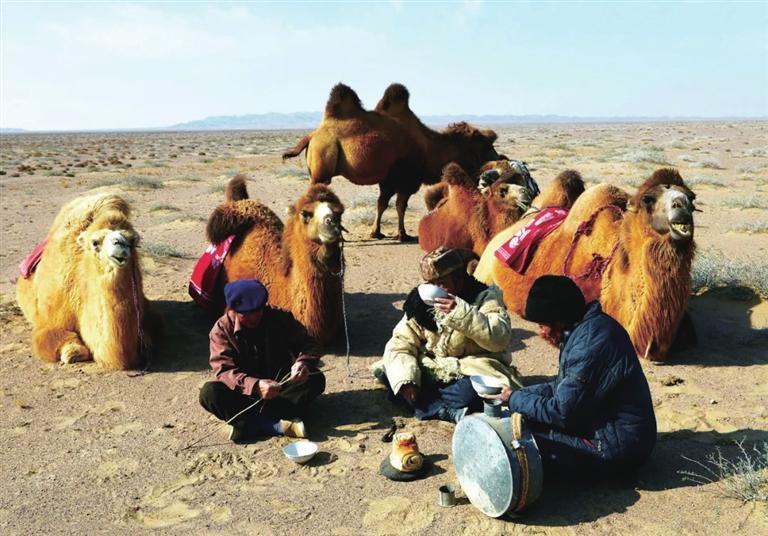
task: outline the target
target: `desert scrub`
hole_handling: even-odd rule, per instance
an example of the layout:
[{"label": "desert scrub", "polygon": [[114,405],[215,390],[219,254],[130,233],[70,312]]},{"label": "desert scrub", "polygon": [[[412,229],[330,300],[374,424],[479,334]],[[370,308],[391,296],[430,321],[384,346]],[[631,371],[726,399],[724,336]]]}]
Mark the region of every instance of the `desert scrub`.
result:
[{"label": "desert scrub", "polygon": [[181,209],[175,206],[166,204],[160,204],[162,205],[157,205],[153,206],[150,210],[150,212],[157,212],[161,211],[168,212],[177,212],[181,211]]},{"label": "desert scrub", "polygon": [[612,159],[624,162],[641,163],[648,163],[664,165],[671,165],[671,162],[668,160],[663,151],[658,148],[653,148],[649,149],[643,149],[629,150],[614,154]]},{"label": "desert scrub", "polygon": [[163,188],[164,184],[160,181],[147,176],[129,175],[130,176],[101,179],[95,182],[94,187],[114,186],[116,185],[129,190],[146,190]]},{"label": "desert scrub", "polygon": [[709,289],[726,288],[736,289],[745,287],[754,290],[763,298],[768,298],[768,261],[763,258],[728,258],[720,250],[710,250],[696,255],[694,259],[692,273],[692,291],[698,293]]},{"label": "desert scrub", "polygon": [[701,186],[724,187],[727,185],[725,183],[717,179],[711,177],[698,175],[690,178],[686,178],[685,181],[686,185],[690,187]]},{"label": "desert scrub", "polygon": [[682,475],[684,480],[701,485],[714,484],[718,493],[723,497],[737,499],[744,503],[751,502],[768,502],[768,442],[764,442],[760,445],[753,445],[751,449],[745,448],[743,440],[735,442],[740,452],[734,460],[725,457],[719,447],[702,462],[682,455],[682,458],[698,466],[698,471],[677,471]]},{"label": "desert scrub", "polygon": [[140,246],[145,253],[154,257],[163,258],[185,258],[185,255],[177,250],[172,246],[160,243],[150,243]]},{"label": "desert scrub", "polygon": [[756,222],[752,223],[743,223],[738,225],[732,226],[729,230],[733,232],[751,234],[759,234],[768,233],[768,222]]},{"label": "desert scrub", "polygon": [[713,157],[709,157],[704,159],[698,163],[698,167],[709,169],[714,169],[719,170],[726,169],[722,165],[719,160]]},{"label": "desert scrub", "polygon": [[271,168],[271,171],[276,178],[297,178],[307,180],[309,179],[308,173],[305,167],[287,164],[283,164],[281,165],[276,165]]},{"label": "desert scrub", "polygon": [[730,208],[749,209],[768,209],[768,200],[756,194],[752,194],[745,197],[730,197],[723,200],[723,205]]}]

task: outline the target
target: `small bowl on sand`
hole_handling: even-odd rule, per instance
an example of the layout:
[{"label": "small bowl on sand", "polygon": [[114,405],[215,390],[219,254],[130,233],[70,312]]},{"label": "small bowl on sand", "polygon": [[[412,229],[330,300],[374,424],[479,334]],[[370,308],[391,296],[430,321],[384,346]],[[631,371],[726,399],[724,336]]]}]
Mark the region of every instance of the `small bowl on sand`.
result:
[{"label": "small bowl on sand", "polygon": [[501,394],[504,385],[498,380],[492,377],[480,375],[472,375],[470,378],[472,386],[479,395],[489,395],[491,396]]},{"label": "small bowl on sand", "polygon": [[287,458],[299,464],[304,464],[313,458],[318,451],[318,446],[313,442],[305,440],[290,443],[283,448],[283,452]]}]

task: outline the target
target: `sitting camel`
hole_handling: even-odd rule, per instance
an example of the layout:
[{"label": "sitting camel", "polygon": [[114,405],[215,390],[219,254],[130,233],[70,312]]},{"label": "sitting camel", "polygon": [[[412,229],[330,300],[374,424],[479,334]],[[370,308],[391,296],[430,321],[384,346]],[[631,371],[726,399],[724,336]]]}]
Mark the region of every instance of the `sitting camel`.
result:
[{"label": "sitting camel", "polygon": [[364,110],[357,94],[347,86],[338,83],[331,91],[322,122],[317,129],[302,138],[294,148],[283,154],[283,159],[297,156],[305,150],[311,182],[329,184],[334,176],[342,175],[355,184],[366,185],[379,184],[380,193],[377,202],[377,213],[371,234],[372,238],[383,238],[381,231],[381,218],[392,196],[397,194],[396,205],[398,216],[398,238],[405,242],[415,240],[405,232],[404,219],[409,198],[424,183],[430,184],[439,180],[442,167],[453,160],[473,174],[484,162],[500,158],[493,146],[497,135],[492,131],[482,131],[465,123],[450,125],[444,132],[435,132],[420,123],[419,131],[424,135],[417,139],[403,123],[385,113]]},{"label": "sitting camel", "polygon": [[257,201],[248,198],[244,177],[239,175],[232,179],[228,185],[225,202],[218,206],[209,217],[207,228],[208,239],[213,244],[219,244],[232,234],[237,236],[224,262],[220,282],[222,287],[228,281],[256,278],[269,289],[269,304],[289,311],[305,326],[310,335],[323,344],[333,339],[339,329],[342,316],[341,218],[344,208],[336,195],[325,185],[312,185],[289,210],[289,215],[285,226],[272,210]]},{"label": "sitting camel", "polygon": [[33,353],[46,361],[68,363],[91,360],[106,368],[115,369],[138,368],[158,333],[159,319],[148,309],[149,303],[143,294],[139,258],[135,248],[140,238],[129,221],[130,208],[121,197],[109,194],[97,194],[77,198],[64,205],[55,219],[49,232],[48,239],[38,265],[29,278],[20,277],[17,282],[17,298],[24,315],[33,325],[32,343]]},{"label": "sitting camel", "polygon": [[494,237],[484,251],[474,274],[476,278],[486,283],[493,282],[501,286],[508,309],[522,315],[529,290],[535,279],[544,274],[564,274],[570,276],[581,287],[587,301],[599,299],[604,310],[627,329],[639,356],[655,361],[665,360],[687,306],[690,292],[692,259],[695,251],[693,213],[695,196],[675,169],[660,169],[653,173],[631,197],[620,189],[609,185],[600,185],[589,189],[579,197],[561,226],[543,238],[523,276],[512,270],[495,257],[495,251],[515,234],[528,220],[522,220]]},{"label": "sitting camel", "polygon": [[[459,165],[451,163],[445,169],[440,185],[445,186],[444,190],[429,189],[425,196],[425,202],[431,209],[419,222],[419,244],[424,251],[431,251],[440,246],[473,250],[479,257],[483,251],[491,237],[516,221],[528,210],[531,200],[530,192],[524,187],[509,181],[510,176],[503,176],[482,192],[477,188],[476,181],[466,174]],[[436,203],[434,196],[427,198],[429,194],[438,192],[444,195]]]}]

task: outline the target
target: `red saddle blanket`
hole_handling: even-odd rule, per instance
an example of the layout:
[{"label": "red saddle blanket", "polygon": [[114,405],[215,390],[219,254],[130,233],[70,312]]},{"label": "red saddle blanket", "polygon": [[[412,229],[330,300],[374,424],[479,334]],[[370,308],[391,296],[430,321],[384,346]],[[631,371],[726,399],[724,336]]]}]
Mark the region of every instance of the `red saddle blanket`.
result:
[{"label": "red saddle blanket", "polygon": [[236,235],[231,235],[218,245],[210,244],[197,262],[193,270],[189,283],[188,291],[190,295],[197,304],[206,307],[210,306],[216,302],[216,296],[218,277],[224,260]]},{"label": "red saddle blanket", "polygon": [[535,250],[540,240],[556,229],[563,221],[569,212],[561,208],[552,207],[544,209],[537,214],[532,221],[515,233],[512,238],[500,246],[495,252],[496,257],[518,273],[523,274],[531,261]]},{"label": "red saddle blanket", "polygon": [[45,239],[38,243],[19,265],[20,275],[26,279],[31,277],[40,261],[48,241],[48,236]]}]

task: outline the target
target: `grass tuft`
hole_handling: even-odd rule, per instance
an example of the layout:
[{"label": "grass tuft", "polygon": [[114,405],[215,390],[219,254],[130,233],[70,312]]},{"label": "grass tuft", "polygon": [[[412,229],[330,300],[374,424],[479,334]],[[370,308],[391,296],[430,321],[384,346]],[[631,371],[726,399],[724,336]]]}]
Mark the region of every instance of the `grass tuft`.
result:
[{"label": "grass tuft", "polygon": [[723,205],[730,208],[749,209],[768,209],[768,200],[756,194],[745,197],[730,197],[723,200]]},{"label": "grass tuft", "polygon": [[95,187],[114,186],[119,186],[129,190],[140,190],[159,189],[164,187],[163,183],[159,180],[144,176],[130,175],[128,176],[102,179],[95,182]]},{"label": "grass tuft", "polygon": [[744,223],[737,225],[733,226],[728,230],[735,232],[750,234],[759,234],[768,233],[768,222],[757,222],[753,223]]},{"label": "grass tuft", "polygon": [[154,257],[167,258],[185,258],[187,256],[177,250],[172,246],[166,244],[154,243],[142,244],[142,248],[144,252]]},{"label": "grass tuft", "polygon": [[768,261],[761,258],[739,258],[726,257],[721,251],[711,250],[697,255],[694,260],[692,272],[692,290],[697,293],[708,289],[725,288],[748,288],[754,290],[763,298],[768,298]]},{"label": "grass tuft", "polygon": [[746,449],[743,440],[735,442],[741,453],[733,460],[725,457],[719,447],[702,462],[682,455],[682,458],[698,466],[700,471],[678,471],[686,481],[701,485],[714,484],[719,495],[723,497],[740,500],[744,503],[751,502],[768,502],[768,442],[764,442],[760,445],[753,445],[751,449]]}]

